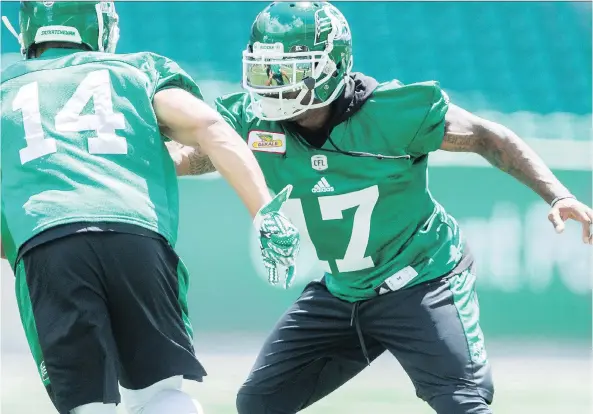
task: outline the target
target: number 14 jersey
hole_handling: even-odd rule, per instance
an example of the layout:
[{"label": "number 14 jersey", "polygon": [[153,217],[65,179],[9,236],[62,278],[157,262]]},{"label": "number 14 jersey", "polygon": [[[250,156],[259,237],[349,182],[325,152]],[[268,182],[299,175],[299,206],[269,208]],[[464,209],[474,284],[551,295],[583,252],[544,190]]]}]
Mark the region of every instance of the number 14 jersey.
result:
[{"label": "number 14 jersey", "polygon": [[163,142],[152,106],[152,100],[157,90],[178,86],[201,98],[197,85],[178,65],[166,58],[150,53],[119,55],[94,52],[82,52],[70,49],[54,49],[46,52],[39,58],[16,63],[3,72],[1,88],[2,170],[2,238],[8,257],[13,259],[21,245],[40,232],[59,225],[77,222],[117,222],[137,225],[161,234],[174,246],[177,238],[178,216],[177,181],[174,166]]},{"label": "number 14 jersey", "polygon": [[[376,296],[382,289],[395,290],[439,277],[451,271],[461,259],[462,253],[458,225],[431,196],[427,186],[427,154],[439,148],[444,134],[444,119],[448,106],[448,99],[435,81],[404,86],[395,81],[380,85],[354,115],[334,128],[328,141],[319,149],[306,144],[282,123],[262,121],[254,117],[250,109],[250,97],[246,94],[233,94],[217,100],[218,110],[246,141],[258,160],[271,189],[278,193],[286,184],[292,184],[294,189],[283,210],[299,229],[303,240],[310,239],[326,272],[325,279],[330,292],[341,299],[354,302]],[[395,158],[347,155],[336,151],[336,147],[342,151],[387,155]]]}]

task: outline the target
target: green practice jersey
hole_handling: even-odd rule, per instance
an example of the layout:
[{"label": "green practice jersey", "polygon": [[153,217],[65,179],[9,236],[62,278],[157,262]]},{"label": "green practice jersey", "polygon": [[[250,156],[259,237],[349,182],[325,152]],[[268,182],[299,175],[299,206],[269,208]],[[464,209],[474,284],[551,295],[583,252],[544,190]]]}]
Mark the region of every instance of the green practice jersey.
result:
[{"label": "green practice jersey", "polygon": [[271,64],[273,65],[269,65],[270,71],[273,75],[281,75],[281,72],[280,65],[276,64]]},{"label": "green practice jersey", "polygon": [[3,71],[1,85],[2,131],[1,154],[2,176],[2,240],[12,241],[7,256],[14,258],[19,247],[38,233],[59,225],[80,222],[111,222],[132,224],[162,234],[174,247],[178,228],[178,190],[175,169],[160,132],[152,105],[154,93],[165,88],[180,87],[201,98],[197,85],[178,65],[166,58],[151,53],[117,54],[78,51],[71,49],[54,49],[46,52],[39,58],[16,63]]},{"label": "green practice jersey", "polygon": [[[376,296],[384,285],[395,290],[439,277],[451,271],[462,258],[459,226],[432,197],[427,187],[427,153],[439,149],[444,135],[444,120],[448,107],[448,99],[436,82],[430,82],[407,85],[395,81],[379,85],[356,113],[333,129],[329,139],[319,149],[305,143],[286,124],[259,120],[250,112],[250,94],[238,93],[217,100],[217,109],[246,141],[258,160],[270,187],[276,193],[289,183],[295,187],[283,210],[299,229],[304,240],[309,238],[326,273],[325,277],[328,289],[337,297],[351,302]],[[351,156],[336,151],[336,147],[343,151],[367,153],[367,156]],[[368,154],[379,154],[398,158],[380,158]]]}]

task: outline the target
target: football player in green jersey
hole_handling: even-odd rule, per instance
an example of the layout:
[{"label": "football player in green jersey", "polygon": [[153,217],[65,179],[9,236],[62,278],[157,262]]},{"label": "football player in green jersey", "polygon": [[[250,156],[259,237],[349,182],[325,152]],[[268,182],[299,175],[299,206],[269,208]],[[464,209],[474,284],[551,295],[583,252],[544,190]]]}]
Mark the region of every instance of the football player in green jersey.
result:
[{"label": "football player in green jersey", "polygon": [[120,398],[118,382],[124,387],[124,399],[130,414],[197,414],[201,407],[180,389],[183,378],[200,381],[206,373],[194,353],[186,299],[189,275],[175,251],[178,225],[178,190],[174,164],[163,142],[165,136],[181,144],[200,147],[245,203],[261,236],[262,255],[272,282],[278,279],[276,267],[281,264],[291,271],[299,243],[298,231],[277,211],[292,189],[288,186],[272,200],[261,170],[247,145],[216,111],[202,102],[199,87],[175,62],[152,53],[114,54],[118,36],[118,19],[113,2],[21,2],[19,39],[25,59],[4,70],[1,81],[2,177],[2,249],[15,272],[17,300],[24,329],[41,378],[57,410],[62,414],[115,414]]},{"label": "football player in green jersey", "polygon": [[271,86],[273,81],[275,81],[277,86],[284,86],[284,78],[289,79],[285,71],[281,69],[280,65],[275,64],[273,65],[266,65],[266,72],[268,79],[266,82],[266,86]]},{"label": "football player in green jersey", "polygon": [[[307,286],[299,299],[281,318],[263,346],[249,377],[237,395],[237,407],[239,414],[296,413],[324,397],[357,374],[386,350],[395,356],[411,378],[418,395],[440,414],[489,413],[494,388],[480,324],[472,256],[456,222],[432,196],[427,186],[427,159],[431,151],[475,152],[535,190],[551,207],[549,218],[559,233],[568,219],[578,220],[583,226],[583,242],[591,244],[592,210],[575,199],[535,153],[507,127],[480,118],[452,104],[436,81],[405,85],[395,80],[384,84],[360,73],[352,73],[352,38],[346,18],[333,6],[324,2],[278,2],[270,4],[256,18],[243,60],[245,92],[218,98],[217,109],[253,150],[272,190],[277,192],[290,183],[294,188],[284,210],[300,230],[303,238],[310,239],[325,270],[323,277]],[[201,153],[190,149],[178,157],[178,174],[197,174],[214,170]],[[269,86],[259,73],[262,63],[280,65],[291,79],[282,86]]]}]

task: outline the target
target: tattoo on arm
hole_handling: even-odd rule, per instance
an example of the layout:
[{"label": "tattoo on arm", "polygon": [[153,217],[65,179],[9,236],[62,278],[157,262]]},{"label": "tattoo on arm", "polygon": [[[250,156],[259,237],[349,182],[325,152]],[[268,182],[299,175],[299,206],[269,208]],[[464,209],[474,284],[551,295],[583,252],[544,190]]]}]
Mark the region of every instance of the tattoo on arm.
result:
[{"label": "tattoo on arm", "polygon": [[178,176],[193,175],[199,175],[217,171],[207,155],[202,152],[199,146],[192,147],[183,145],[175,141],[168,141],[165,144],[174,163],[176,171]]},{"label": "tattoo on arm", "polygon": [[442,150],[453,152],[471,152],[481,154],[483,150],[484,142],[480,134],[476,134],[476,124],[481,119],[474,115],[455,105],[450,104],[449,109],[445,118],[445,133],[441,147]]},{"label": "tattoo on arm", "polygon": [[444,139],[441,149],[448,151],[463,152],[473,152],[482,156],[494,166],[507,173],[529,187],[540,196],[549,204],[557,197],[569,195],[570,191],[560,182],[533,149],[528,146],[525,142],[509,129],[499,124],[485,120],[456,107],[447,121]]},{"label": "tattoo on arm", "polygon": [[188,155],[189,163],[189,175],[200,175],[216,171],[216,169],[207,155],[203,154],[198,150],[192,152]]},{"label": "tattoo on arm", "polygon": [[471,133],[457,132],[452,132],[448,130],[446,125],[445,135],[443,139],[443,143],[441,147],[442,150],[453,152],[473,152],[478,153],[482,150],[481,145],[481,141],[477,139]]}]

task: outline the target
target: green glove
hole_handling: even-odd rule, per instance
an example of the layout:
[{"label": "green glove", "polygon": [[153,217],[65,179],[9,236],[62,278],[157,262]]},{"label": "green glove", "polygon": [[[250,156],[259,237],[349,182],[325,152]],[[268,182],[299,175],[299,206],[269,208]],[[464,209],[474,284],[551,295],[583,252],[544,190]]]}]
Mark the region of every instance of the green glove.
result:
[{"label": "green glove", "polygon": [[254,219],[254,224],[259,234],[260,240],[260,247],[264,264],[268,273],[268,280],[270,284],[275,285],[279,282],[278,267],[282,266],[286,267],[286,272],[284,282],[284,288],[287,289],[292,283],[296,275],[296,265],[295,260],[300,248],[300,235],[296,227],[279,211],[288,198],[292,190],[292,186],[289,185],[276,195],[268,204],[261,208]]}]

